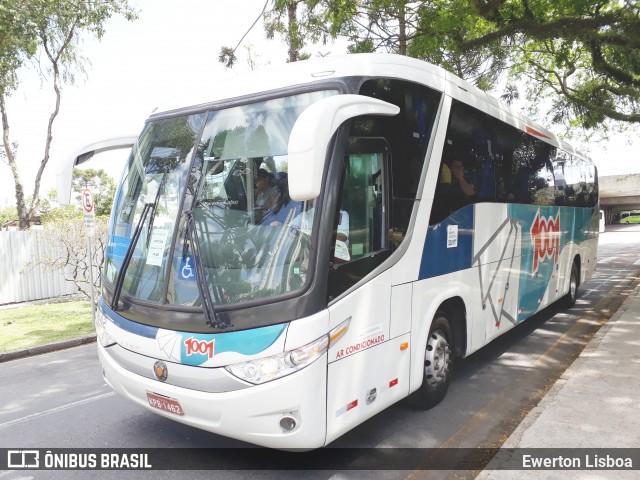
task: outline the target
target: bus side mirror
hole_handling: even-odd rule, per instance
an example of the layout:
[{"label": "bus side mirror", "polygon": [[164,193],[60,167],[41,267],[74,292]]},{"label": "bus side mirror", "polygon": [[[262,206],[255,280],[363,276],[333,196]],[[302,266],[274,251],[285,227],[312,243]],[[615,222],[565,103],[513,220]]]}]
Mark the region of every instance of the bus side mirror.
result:
[{"label": "bus side mirror", "polygon": [[[117,149],[130,149],[136,142],[138,138],[137,134],[133,134],[128,136],[106,138],[92,143],[76,151],[71,158],[62,160],[58,167],[57,178],[57,186],[58,202],[63,205],[68,205],[70,201],[72,185],[72,179],[74,167],[90,159],[96,154]],[[128,155],[124,158],[123,167],[126,162]]]},{"label": "bus side mirror", "polygon": [[292,129],[288,145],[288,183],[290,197],[296,201],[304,201],[316,198],[320,194],[328,145],[333,135],[342,123],[351,118],[366,115],[375,115],[392,116],[399,113],[400,108],[392,104],[369,97],[351,94],[327,97],[314,103],[305,109],[295,123]]}]

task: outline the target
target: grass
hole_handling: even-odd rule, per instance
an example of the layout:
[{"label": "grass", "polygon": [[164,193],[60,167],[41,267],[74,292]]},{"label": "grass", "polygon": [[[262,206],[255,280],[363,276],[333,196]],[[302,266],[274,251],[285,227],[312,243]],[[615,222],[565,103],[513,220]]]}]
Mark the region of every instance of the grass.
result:
[{"label": "grass", "polygon": [[72,301],[68,302],[32,305],[0,310],[0,352],[5,352],[38,346],[61,341],[79,338],[94,332],[91,313],[91,304],[87,301]]}]

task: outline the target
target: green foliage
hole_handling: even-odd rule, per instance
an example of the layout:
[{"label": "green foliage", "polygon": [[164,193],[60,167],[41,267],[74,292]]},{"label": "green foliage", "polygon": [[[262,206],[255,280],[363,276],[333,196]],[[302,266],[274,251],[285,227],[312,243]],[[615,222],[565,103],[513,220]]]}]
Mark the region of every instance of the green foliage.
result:
[{"label": "green foliage", "polygon": [[17,219],[17,210],[15,206],[8,206],[1,210],[0,211],[0,226],[6,222]]},{"label": "green foliage", "polygon": [[289,48],[288,53],[288,62],[302,60],[301,55],[308,59],[309,54],[303,54],[302,50],[306,42],[314,43],[320,40],[324,35],[324,29],[322,11],[319,0],[273,0],[272,8],[265,13],[264,20],[264,27],[268,38],[274,38],[276,33],[283,37]]},{"label": "green foliage", "polygon": [[52,70],[58,69],[65,81],[70,83],[74,81],[76,69],[85,62],[79,54],[80,36],[84,31],[101,38],[104,34],[106,21],[113,16],[119,14],[130,20],[136,19],[136,14],[125,0],[100,1],[70,0],[0,0],[0,94],[6,95],[16,88],[19,82],[18,69],[40,54],[55,61],[56,65],[49,65]]},{"label": "green foliage", "polygon": [[73,170],[72,187],[72,191],[76,193],[77,204],[80,205],[80,195],[83,189],[87,187],[90,188],[94,201],[94,211],[96,216],[103,216],[108,217],[111,211],[116,189],[115,181],[102,169],[80,169],[76,168]]},{"label": "green foliage", "polygon": [[[427,0],[412,2],[401,0],[315,0],[311,1],[272,0],[264,21],[268,35],[281,34],[290,46],[301,50],[306,42],[339,37],[348,38],[352,43],[348,50],[352,53],[382,51],[404,54],[437,64],[485,90],[496,88],[508,80],[504,99],[528,98],[532,110],[540,106],[541,100],[548,97],[553,118],[567,125],[595,129],[612,120],[640,124],[640,3],[629,0]],[[521,96],[516,86],[524,84],[525,93]],[[292,9],[296,12],[295,21],[291,15]]]},{"label": "green foliage", "polygon": [[37,40],[29,18],[30,11],[24,8],[23,3],[12,0],[0,0],[0,93],[5,94],[16,88],[18,84],[17,70],[22,66],[24,59],[33,56],[37,49]]},{"label": "green foliage", "polygon": [[235,54],[235,50],[227,46],[223,46],[220,51],[218,59],[220,63],[224,64],[226,67],[230,68],[234,65],[237,60],[237,56]]},{"label": "green foliage", "polygon": [[482,36],[491,31],[488,22],[483,18],[475,13],[473,5],[468,1],[437,0],[421,7],[416,32],[409,47],[409,55],[439,65],[484,90],[489,90],[495,86],[504,68],[509,53],[494,44],[470,49],[462,49],[461,44],[467,36]]},{"label": "green foliage", "polygon": [[601,125],[609,119],[640,124],[640,7],[634,2],[579,0],[563,0],[552,2],[545,0],[497,0],[485,3],[472,0],[457,0],[451,3],[467,3],[473,6],[472,14],[487,24],[484,31],[469,30],[453,44],[465,53],[486,47],[501,52],[508,61],[508,74],[512,84],[528,78],[527,93],[532,104],[547,96],[552,99],[552,116],[566,124],[592,129]]},{"label": "green foliage", "polygon": [[[2,122],[3,145],[8,163],[12,173],[16,192],[16,204],[20,228],[27,229],[40,206],[40,182],[49,159],[53,134],[53,124],[60,110],[61,98],[61,87],[66,84],[74,84],[77,74],[83,74],[86,61],[81,54],[80,47],[83,35],[90,34],[100,39],[104,34],[106,22],[114,15],[122,15],[130,21],[137,17],[127,0],[0,0],[0,110]],[[17,146],[11,149],[9,122],[5,99],[18,87],[20,68],[36,63],[44,82],[50,83],[55,94],[55,101],[44,135],[44,150],[36,177],[30,206],[25,203],[25,194],[17,162]]]},{"label": "green foliage", "polygon": [[52,208],[42,215],[42,221],[43,225],[49,225],[56,222],[68,220],[82,220],[83,214],[80,208],[76,205],[63,205]]}]

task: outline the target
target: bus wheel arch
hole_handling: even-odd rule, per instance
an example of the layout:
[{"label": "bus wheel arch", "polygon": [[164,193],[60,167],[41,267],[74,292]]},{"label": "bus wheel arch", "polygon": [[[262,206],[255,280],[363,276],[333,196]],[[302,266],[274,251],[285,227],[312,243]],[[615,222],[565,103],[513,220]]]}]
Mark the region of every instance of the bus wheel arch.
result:
[{"label": "bus wheel arch", "polygon": [[447,316],[450,322],[453,336],[453,346],[456,359],[466,356],[467,336],[466,307],[462,298],[457,296],[444,301],[437,309],[438,312],[444,312]]},{"label": "bus wheel arch", "polygon": [[454,369],[455,359],[463,356],[466,348],[466,335],[465,310],[464,303],[460,297],[454,297],[442,303],[438,308],[431,322],[424,348],[424,354],[421,359],[423,363],[422,372],[422,384],[409,398],[409,403],[417,408],[430,409],[442,401],[448,389]]}]

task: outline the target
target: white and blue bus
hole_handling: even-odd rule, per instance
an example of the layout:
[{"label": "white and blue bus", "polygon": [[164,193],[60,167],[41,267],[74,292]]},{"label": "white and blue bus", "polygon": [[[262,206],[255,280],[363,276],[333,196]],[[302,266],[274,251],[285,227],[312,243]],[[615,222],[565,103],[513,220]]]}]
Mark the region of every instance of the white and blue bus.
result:
[{"label": "white and blue bus", "polygon": [[167,418],[250,443],[281,449],[311,449],[323,446],[404,397],[428,409],[444,399],[455,363],[552,303],[575,304],[579,285],[592,275],[596,266],[599,208],[597,174],[593,164],[553,134],[501,105],[483,92],[438,67],[410,58],[383,54],[364,54],[295,63],[211,86],[205,92],[153,113],[136,142],[118,187],[109,227],[102,293],[96,317],[99,353],[106,381],[121,395]]}]

